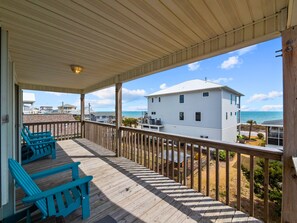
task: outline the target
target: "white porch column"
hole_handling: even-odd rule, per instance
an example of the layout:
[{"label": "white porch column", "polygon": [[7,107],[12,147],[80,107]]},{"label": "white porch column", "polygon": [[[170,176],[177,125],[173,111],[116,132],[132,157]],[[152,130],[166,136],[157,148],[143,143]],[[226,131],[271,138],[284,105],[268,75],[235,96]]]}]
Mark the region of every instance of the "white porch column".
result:
[{"label": "white porch column", "polygon": [[294,167],[293,166],[292,157],[297,155],[297,26],[295,26],[282,32],[282,40],[283,62],[283,81],[284,85],[283,89],[284,93],[284,143],[283,166],[283,183],[282,187],[283,191],[282,206],[282,222],[287,223],[292,223],[297,222],[297,180]]},{"label": "white porch column", "polygon": [[83,139],[85,136],[84,126],[85,114],[85,94],[81,94],[80,100],[81,112],[81,136]]},{"label": "white porch column", "polygon": [[122,83],[116,83],[115,93],[116,99],[115,112],[116,110],[116,156],[121,156],[121,134],[120,127],[122,123]]}]

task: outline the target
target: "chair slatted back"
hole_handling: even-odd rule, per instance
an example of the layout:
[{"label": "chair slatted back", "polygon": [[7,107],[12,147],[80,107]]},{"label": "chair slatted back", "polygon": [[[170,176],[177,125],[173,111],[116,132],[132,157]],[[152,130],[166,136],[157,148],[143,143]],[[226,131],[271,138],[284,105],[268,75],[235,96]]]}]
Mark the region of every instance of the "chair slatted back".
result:
[{"label": "chair slatted back", "polygon": [[[42,192],[40,189],[28,174],[18,162],[12,159],[9,159],[9,168],[12,175],[16,182],[23,190],[26,194],[27,196],[31,196],[39,193]],[[44,216],[47,216],[48,214],[47,208],[46,201],[45,199],[41,199],[35,203],[36,205],[40,210]]]}]

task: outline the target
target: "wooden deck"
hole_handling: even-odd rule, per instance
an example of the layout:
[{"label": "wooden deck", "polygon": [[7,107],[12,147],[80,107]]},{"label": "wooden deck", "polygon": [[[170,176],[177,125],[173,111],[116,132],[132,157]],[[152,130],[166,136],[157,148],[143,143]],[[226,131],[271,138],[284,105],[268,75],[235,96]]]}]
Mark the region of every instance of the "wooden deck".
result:
[{"label": "wooden deck", "polygon": [[[221,203],[194,191],[150,170],[127,159],[114,157],[114,153],[103,148],[85,139],[58,141],[57,152],[57,158],[55,161],[48,158],[25,165],[25,169],[30,173],[32,173],[56,166],[71,162],[81,161],[80,172],[81,176],[88,175],[93,175],[94,178],[90,186],[91,196],[90,200],[91,212],[91,216],[85,222],[105,222],[100,220],[107,216],[111,217],[117,222],[209,222],[260,222],[260,221]],[[67,172],[62,174],[52,176],[45,179],[38,180],[37,183],[43,190],[70,180],[70,174]],[[81,222],[81,210],[78,209],[66,218],[66,222]],[[17,195],[18,200],[22,199],[23,194],[18,188]],[[16,207],[20,208],[20,201]]]}]

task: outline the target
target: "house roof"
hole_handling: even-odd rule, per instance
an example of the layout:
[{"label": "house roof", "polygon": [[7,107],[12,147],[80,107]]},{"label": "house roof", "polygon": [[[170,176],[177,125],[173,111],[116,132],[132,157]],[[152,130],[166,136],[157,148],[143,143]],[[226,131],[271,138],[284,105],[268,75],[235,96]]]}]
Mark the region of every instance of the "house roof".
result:
[{"label": "house roof", "polygon": [[76,108],[76,106],[69,104],[65,104],[62,106],[58,106],[58,108],[63,108],[61,107],[68,108]]},{"label": "house roof", "polygon": [[203,80],[195,79],[196,80],[192,80],[184,82],[181,83],[167,88],[148,95],[148,97],[162,95],[180,93],[184,92],[201,91],[218,89],[224,89],[233,93],[240,96],[242,96],[244,95],[236,91],[229,87],[218,84]]},{"label": "house roof", "polygon": [[280,120],[272,120],[264,121],[262,124],[262,125],[267,126],[283,126],[283,119],[278,119]]},{"label": "house roof", "polygon": [[26,103],[34,103],[35,101],[35,95],[36,94],[32,93],[23,92],[23,102]]},{"label": "house roof", "polygon": [[73,115],[69,114],[24,114],[23,117],[23,123],[31,123],[48,122],[52,122],[69,121],[75,121]]},{"label": "house roof", "polygon": [[[119,1],[112,0],[100,1],[8,1],[1,1],[0,13],[1,29],[9,31],[9,46],[11,60],[15,62],[16,79],[21,88],[26,89],[76,93],[86,93],[138,78],[158,72],[214,56],[278,37],[283,30],[297,25],[297,5],[295,1],[283,0],[240,1],[230,0],[223,1],[219,0],[205,1],[190,0],[186,1]],[[81,75],[75,75],[70,68],[70,64],[77,64],[85,67]]]}]

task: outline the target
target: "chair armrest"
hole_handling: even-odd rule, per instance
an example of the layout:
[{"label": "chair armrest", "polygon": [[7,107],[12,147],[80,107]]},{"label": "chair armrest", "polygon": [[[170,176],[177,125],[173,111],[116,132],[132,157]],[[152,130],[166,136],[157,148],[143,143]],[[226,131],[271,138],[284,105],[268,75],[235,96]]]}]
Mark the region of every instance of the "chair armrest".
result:
[{"label": "chair armrest", "polygon": [[46,137],[42,138],[31,138],[29,139],[31,143],[32,141],[33,143],[36,142],[52,142],[50,141],[55,142],[57,142],[51,137]]},{"label": "chair armrest", "polygon": [[77,186],[90,182],[93,178],[92,176],[86,176],[86,177],[70,182],[56,187],[39,193],[35,195],[30,196],[23,199],[21,200],[25,203],[32,203],[38,201],[38,200],[46,198],[55,194],[60,193],[66,190],[68,190]]},{"label": "chair armrest", "polygon": [[33,180],[49,176],[49,175],[53,175],[64,171],[71,170],[72,168],[72,179],[75,180],[79,178],[78,166],[80,165],[80,162],[76,162],[72,163],[64,165],[49,169],[43,171],[30,175],[30,176]]},{"label": "chair armrest", "polygon": [[30,134],[34,136],[35,134],[35,136],[42,135],[49,135],[47,134],[51,135],[51,132],[50,131],[46,131],[44,132],[40,132],[32,133]]}]

